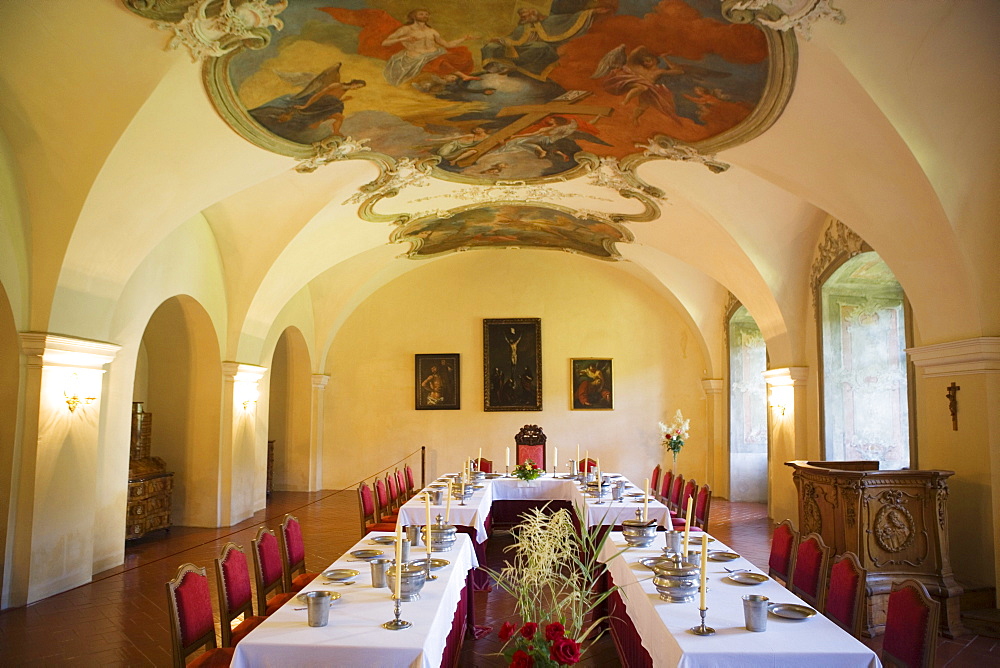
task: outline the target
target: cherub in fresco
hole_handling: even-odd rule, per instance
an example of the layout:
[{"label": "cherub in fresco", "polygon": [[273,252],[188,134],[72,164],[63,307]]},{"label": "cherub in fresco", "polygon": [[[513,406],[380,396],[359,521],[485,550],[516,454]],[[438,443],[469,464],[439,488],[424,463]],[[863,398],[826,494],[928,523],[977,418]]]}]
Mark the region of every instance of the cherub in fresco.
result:
[{"label": "cherub in fresco", "polygon": [[676,117],[674,94],[663,81],[671,76],[683,75],[685,70],[673,64],[661,55],[656,55],[647,46],[639,46],[626,55],[626,46],[622,44],[606,54],[599,63],[597,68],[591,78],[597,79],[606,77],[602,84],[603,88],[608,92],[615,95],[623,95],[623,105],[628,105],[633,99],[637,102],[632,114],[632,119],[635,123],[649,108],[653,108],[670,117]]}]

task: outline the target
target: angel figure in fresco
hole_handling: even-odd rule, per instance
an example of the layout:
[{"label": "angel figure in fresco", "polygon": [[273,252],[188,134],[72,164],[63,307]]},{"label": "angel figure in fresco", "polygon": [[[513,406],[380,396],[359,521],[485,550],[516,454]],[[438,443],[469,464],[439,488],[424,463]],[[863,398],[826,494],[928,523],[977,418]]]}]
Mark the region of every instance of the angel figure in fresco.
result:
[{"label": "angel figure in fresco", "polygon": [[575,140],[581,139],[595,143],[608,145],[595,135],[596,129],[573,118],[559,115],[549,115],[542,120],[508,139],[496,152],[505,153],[519,150],[530,151],[537,157],[570,161],[572,156],[581,149]]},{"label": "angel figure in fresco", "polygon": [[460,44],[474,36],[468,35],[449,41],[444,39],[438,31],[428,24],[432,13],[423,7],[409,11],[404,24],[381,9],[348,9],[333,7],[318,8],[343,24],[360,27],[357,51],[359,55],[381,59],[387,61],[383,72],[387,82],[395,87],[411,81],[423,73],[443,78],[452,75],[464,81],[477,79],[471,75],[473,64],[471,52]]},{"label": "angel figure in fresco", "polygon": [[307,81],[302,89],[297,93],[279,97],[249,111],[255,118],[270,129],[282,136],[286,133],[274,128],[278,125],[287,132],[318,128],[323,123],[329,121],[332,134],[339,134],[344,118],[344,102],[350,98],[348,91],[359,89],[367,85],[364,80],[356,79],[345,82],[341,81],[341,63],[337,63],[315,76],[305,73],[282,76],[285,80],[295,82]]},{"label": "angel figure in fresco", "polygon": [[684,74],[685,70],[673,64],[661,55],[657,55],[645,46],[637,47],[627,54],[626,47],[622,44],[609,52],[602,58],[591,78],[596,79],[605,78],[602,85],[605,90],[614,95],[624,95],[623,104],[627,105],[633,100],[637,101],[631,118],[635,123],[648,109],[653,108],[670,117],[676,117],[674,94],[664,82],[667,77]]},{"label": "angel figure in fresco", "polygon": [[457,162],[475,153],[475,147],[483,141],[487,139],[489,135],[485,127],[481,126],[475,126],[470,133],[457,136],[450,137],[434,152],[445,160],[451,162]]}]

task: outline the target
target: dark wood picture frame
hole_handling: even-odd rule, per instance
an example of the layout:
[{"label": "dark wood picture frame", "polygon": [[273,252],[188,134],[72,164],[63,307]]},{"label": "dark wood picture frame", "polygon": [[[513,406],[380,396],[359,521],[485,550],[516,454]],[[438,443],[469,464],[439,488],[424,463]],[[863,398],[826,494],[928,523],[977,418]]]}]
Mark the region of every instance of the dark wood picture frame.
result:
[{"label": "dark wood picture frame", "polygon": [[484,372],[484,411],[542,411],[541,327],[539,318],[510,318],[506,319],[483,319]]},{"label": "dark wood picture frame", "polygon": [[613,410],[613,360],[609,358],[572,358],[571,363],[571,385],[572,391],[571,404],[572,410]]},{"label": "dark wood picture frame", "polygon": [[460,354],[456,353],[437,354],[415,354],[415,410],[460,410]]}]

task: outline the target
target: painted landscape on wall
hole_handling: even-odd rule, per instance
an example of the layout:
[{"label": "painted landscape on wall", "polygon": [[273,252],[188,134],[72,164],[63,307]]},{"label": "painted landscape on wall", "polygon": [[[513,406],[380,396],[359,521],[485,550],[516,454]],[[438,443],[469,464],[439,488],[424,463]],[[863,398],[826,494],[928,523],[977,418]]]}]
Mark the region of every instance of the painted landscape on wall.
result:
[{"label": "painted landscape on wall", "polygon": [[452,0],[424,0],[420,3],[395,0],[297,0],[280,13],[284,26],[263,50],[244,49],[218,62],[235,97],[261,131],[305,146],[336,135],[365,141],[368,147],[396,158],[436,158],[440,170],[472,180],[524,179],[559,175],[575,167],[578,152],[622,158],[658,134],[689,143],[713,138],[742,124],[764,97],[769,75],[769,42],[763,30],[755,25],[730,23],[722,16],[718,0],[542,0],[536,1],[476,0],[476,10]]}]

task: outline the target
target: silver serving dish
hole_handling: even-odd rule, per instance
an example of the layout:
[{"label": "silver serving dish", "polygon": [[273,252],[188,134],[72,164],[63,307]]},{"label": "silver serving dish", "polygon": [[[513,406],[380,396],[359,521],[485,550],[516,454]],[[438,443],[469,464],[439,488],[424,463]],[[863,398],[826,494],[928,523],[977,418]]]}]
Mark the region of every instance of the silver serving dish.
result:
[{"label": "silver serving dish", "polygon": [[685,562],[679,564],[674,562],[653,568],[655,575],[653,582],[662,600],[669,602],[688,602],[693,601],[698,591],[700,582],[700,570],[692,564]]},{"label": "silver serving dish", "polygon": [[653,542],[656,536],[657,526],[655,519],[644,523],[641,519],[642,510],[636,510],[636,519],[630,520],[626,520],[622,522],[624,538],[629,545],[635,547],[647,547]]},{"label": "silver serving dish", "polygon": [[770,603],[768,609],[770,613],[783,618],[797,620],[803,620],[816,615],[816,610],[804,605],[789,603]]},{"label": "silver serving dish", "polygon": [[453,497],[458,499],[467,500],[473,495],[474,487],[472,484],[467,484],[463,485],[459,484],[454,484],[452,488]]},{"label": "silver serving dish", "polygon": [[[457,531],[454,525],[445,523],[442,516],[438,515],[436,519],[436,523],[430,527],[431,547],[432,551],[437,552],[445,552],[451,550],[456,539]],[[427,540],[425,528],[422,532],[425,540]]]},{"label": "silver serving dish", "polygon": [[470,478],[474,481],[482,481],[485,479],[486,475],[483,471],[473,471]]},{"label": "silver serving dish", "polygon": [[756,585],[768,581],[770,578],[766,575],[749,571],[735,571],[729,574],[728,579],[738,584],[745,585]]},{"label": "silver serving dish", "polygon": [[[421,564],[415,564],[411,562],[403,563],[401,574],[400,589],[400,601],[414,601],[420,599],[420,592],[426,580],[426,572],[425,567]],[[394,590],[397,566],[392,564],[387,571],[387,580],[390,590]]]},{"label": "silver serving dish", "polygon": [[426,559],[425,557],[420,559],[412,560],[406,563],[415,564],[426,569],[429,560],[430,570],[438,570],[447,566],[451,563],[448,560],[437,558]]}]

